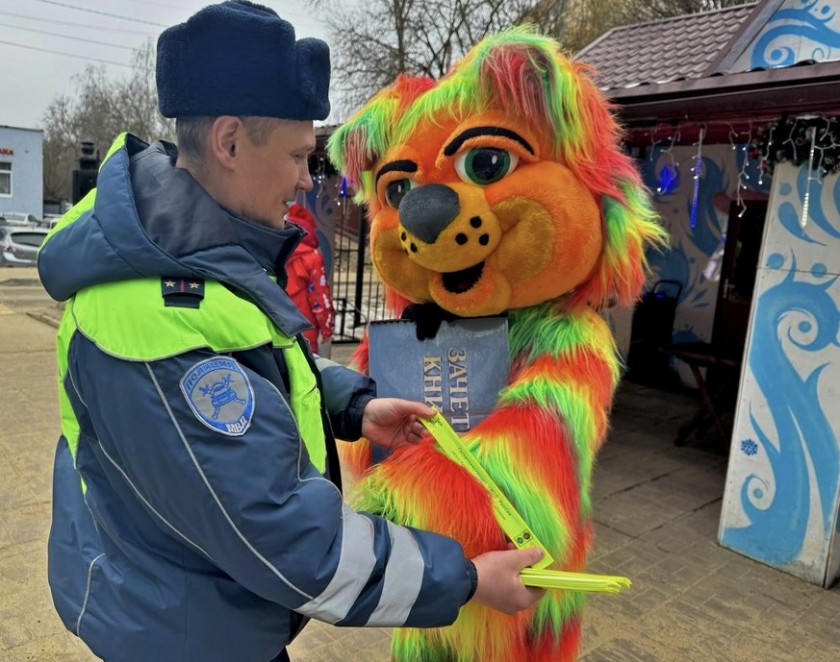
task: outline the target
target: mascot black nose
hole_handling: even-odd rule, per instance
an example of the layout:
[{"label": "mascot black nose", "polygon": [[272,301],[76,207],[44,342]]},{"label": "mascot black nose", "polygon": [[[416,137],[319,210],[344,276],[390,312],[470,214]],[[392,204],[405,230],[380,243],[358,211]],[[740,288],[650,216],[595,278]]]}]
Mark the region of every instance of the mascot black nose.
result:
[{"label": "mascot black nose", "polygon": [[410,190],[399,203],[399,214],[402,225],[413,235],[428,244],[434,243],[438,237],[460,213],[460,203],[458,194],[448,186],[437,184],[429,184]]}]

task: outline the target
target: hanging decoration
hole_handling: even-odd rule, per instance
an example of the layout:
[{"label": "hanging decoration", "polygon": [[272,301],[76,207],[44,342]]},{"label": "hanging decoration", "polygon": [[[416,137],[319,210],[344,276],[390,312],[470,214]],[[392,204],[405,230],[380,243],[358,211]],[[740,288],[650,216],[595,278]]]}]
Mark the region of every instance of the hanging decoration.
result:
[{"label": "hanging decoration", "polygon": [[[315,186],[320,187],[327,177],[326,170],[326,165],[327,161],[323,155],[314,154],[309,157],[309,172]],[[320,191],[317,192],[320,196]]]},{"label": "hanging decoration", "polygon": [[826,175],[840,172],[840,117],[802,116],[794,118],[788,118],[769,124],[758,141],[768,172],[772,172],[778,162],[790,162],[798,166],[807,162],[808,171],[799,225],[805,230],[809,219],[811,190],[813,181]]},{"label": "hanging decoration", "polygon": [[812,126],[807,129],[810,136],[810,145],[808,167],[808,176],[806,182],[800,222],[800,226],[804,230],[807,224],[808,219],[810,198],[812,177],[813,173],[817,128]]},{"label": "hanging decoration", "polygon": [[[800,115],[768,120],[758,129],[754,131],[755,120],[709,122],[655,127],[636,135],[650,141],[650,156],[653,160],[656,146],[669,141],[669,147],[661,151],[661,155],[668,154],[672,163],[664,165],[657,175],[656,195],[667,195],[675,191],[679,185],[679,173],[671,151],[675,144],[679,144],[680,131],[698,139],[693,144],[697,149],[691,170],[693,183],[689,222],[692,229],[697,228],[701,181],[704,177],[703,150],[706,142],[718,144],[724,141],[727,129],[729,143],[733,151],[739,150],[738,184],[735,197],[739,217],[743,217],[747,208],[742,192],[750,188],[751,164],[757,161],[757,186],[761,189],[765,176],[772,176],[778,162],[789,162],[797,166],[807,164],[808,171],[800,220],[800,225],[804,228],[808,222],[812,182],[830,174],[840,174],[840,118],[817,115]],[[639,159],[648,156],[644,147],[637,148]]]},{"label": "hanging decoration", "polygon": [[700,178],[701,180],[703,169],[702,150],[706,127],[705,125],[700,128],[697,145],[698,149],[695,158],[694,165],[692,169],[694,184],[693,196],[691,209],[690,222],[690,226],[693,230],[697,225],[697,217],[699,202]]},{"label": "hanging decoration", "polygon": [[678,189],[680,181],[679,164],[676,162],[673,151],[675,143],[678,141],[680,134],[679,130],[675,130],[671,138],[669,146],[662,151],[662,156],[666,156],[669,162],[664,165],[660,171],[658,185],[656,191],[657,195],[672,195]]},{"label": "hanging decoration", "polygon": [[[768,124],[760,134],[758,145],[771,175],[778,162],[790,162],[798,166],[807,161],[811,167],[819,166],[817,177],[840,172],[840,144],[837,139],[840,135],[840,117],[803,116],[805,117],[788,118]],[[814,158],[817,152],[820,156],[819,160]],[[813,156],[810,148],[813,141]]]},{"label": "hanging decoration", "polygon": [[770,148],[773,143],[773,137],[776,127],[775,123],[768,127],[767,139],[763,147],[760,140],[756,140],[754,144],[757,151],[760,155],[758,186],[763,186],[763,176],[770,172],[769,158]]},{"label": "hanging decoration", "polygon": [[742,195],[742,191],[748,189],[748,182],[750,178],[747,168],[749,162],[748,143],[744,143],[739,147],[742,151],[742,163],[738,175],[738,182],[736,198],[739,209],[738,217],[742,218],[748,209]]},{"label": "hanging decoration", "polygon": [[659,175],[659,179],[656,191],[658,195],[673,195],[678,188],[679,184],[679,172],[672,164],[665,164],[661,170]]},{"label": "hanging decoration", "polygon": [[327,204],[331,203],[340,209],[348,196],[347,180],[342,177],[340,187],[337,181],[333,186],[332,179],[338,177],[339,173],[328,158],[325,152],[317,151],[310,155],[308,163],[309,167],[309,172],[313,182],[315,195],[315,199],[328,198]]},{"label": "hanging decoration", "polygon": [[[681,145],[680,134],[690,139],[702,132],[703,147],[723,142],[722,137],[728,133],[728,141],[733,151],[746,148],[746,153],[751,161],[759,161],[759,184],[763,184],[763,176],[771,176],[777,163],[786,161],[799,165],[808,161],[811,138],[808,127],[816,127],[814,167],[820,166],[818,176],[840,172],[840,117],[829,117],[817,115],[789,116],[762,122],[759,126],[755,120],[707,122],[700,124],[690,122],[679,125],[658,125],[637,133],[636,138],[627,144],[627,151],[641,159],[648,158],[652,161],[656,154],[655,148],[664,143]],[[669,153],[670,147],[662,150],[661,154]],[[691,143],[700,148],[700,140]],[[641,143],[642,136],[647,144]]]},{"label": "hanging decoration", "polygon": [[656,153],[656,148],[660,141],[656,138],[656,132],[655,130],[651,132],[651,145],[649,151],[648,158],[651,163],[653,163],[655,159]]},{"label": "hanging decoration", "polygon": [[736,204],[739,210],[738,217],[742,218],[747,211],[747,207],[742,195],[742,191],[748,188],[747,182],[750,178],[747,169],[751,155],[755,155],[755,150],[748,151],[748,147],[752,146],[752,125],[750,124],[748,133],[747,142],[741,142],[740,133],[730,124],[729,138],[732,151],[736,152],[741,149],[741,165],[738,172],[738,184],[736,188]]}]

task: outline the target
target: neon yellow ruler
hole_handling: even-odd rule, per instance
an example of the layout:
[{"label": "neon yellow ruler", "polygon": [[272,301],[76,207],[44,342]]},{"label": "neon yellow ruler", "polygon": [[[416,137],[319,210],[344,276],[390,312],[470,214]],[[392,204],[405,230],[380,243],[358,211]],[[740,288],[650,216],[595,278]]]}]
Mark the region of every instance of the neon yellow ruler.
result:
[{"label": "neon yellow ruler", "polygon": [[490,492],[494,512],[503,530],[517,548],[521,549],[537,547],[544,552],[543,558],[531,568],[527,568],[522,571],[523,584],[536,587],[594,592],[617,593],[630,586],[631,582],[628,578],[546,570],[554,561],[548,551],[490,476],[473,455],[460,437],[449,424],[441,413],[437,412],[431,419],[420,419],[438,443],[443,452],[453,461],[469,470]]},{"label": "neon yellow ruler", "polygon": [[540,570],[533,568],[524,568],[520,573],[524,584],[528,586],[551,589],[560,589],[570,591],[579,591],[615,594],[632,587],[632,581],[628,578],[620,576],[599,575],[567,572],[554,570]]},{"label": "neon yellow ruler", "polygon": [[483,467],[479,463],[441,413],[437,412],[433,418],[420,420],[435,438],[443,451],[450,459],[469,470],[490,492],[494,512],[501,527],[517,548],[522,549],[535,547],[543,550],[544,556],[533,568],[538,569],[545,569],[553,563],[553,559],[547,550]]}]

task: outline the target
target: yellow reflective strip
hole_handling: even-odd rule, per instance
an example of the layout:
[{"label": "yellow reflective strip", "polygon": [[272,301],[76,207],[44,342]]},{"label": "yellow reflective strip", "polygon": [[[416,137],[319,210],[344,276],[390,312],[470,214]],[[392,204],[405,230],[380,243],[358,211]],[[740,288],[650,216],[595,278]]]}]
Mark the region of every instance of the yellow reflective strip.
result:
[{"label": "yellow reflective strip", "polygon": [[326,441],[321,414],[321,397],[316,378],[298,342],[296,340],[292,346],[285,348],[284,355],[289,373],[292,409],[302,438],[307,449],[311,463],[323,474],[326,470]]},{"label": "yellow reflective strip", "polygon": [[48,243],[53,236],[75,222],[84,214],[92,209],[95,205],[96,189],[94,188],[85,195],[82,199],[62,216],[56,225],[49,233],[39,249],[39,251]]},{"label": "yellow reflective strip", "polygon": [[547,549],[488,473],[472,453],[464,441],[450,425],[441,412],[437,411],[431,419],[419,419],[437,441],[440,448],[449,459],[470,471],[479,482],[490,494],[494,514],[500,526],[518,549],[524,549],[534,547],[541,549],[545,556],[532,566],[536,569],[544,569],[551,565],[554,561]]},{"label": "yellow reflective strip", "polygon": [[178,355],[191,350],[207,348],[219,353],[245,350],[269,343],[278,347],[289,347],[295,342],[278,331],[271,321],[256,305],[234,294],[216,281],[205,281],[205,296],[198,308],[166,307],[162,295],[160,277],[104,284],[78,292],[73,312],[79,330],[105,352],[122,359],[137,361],[154,361]]},{"label": "yellow reflective strip", "polygon": [[80,428],[65,389],[65,382],[68,371],[68,355],[70,343],[76,330],[72,314],[73,299],[67,302],[57,334],[57,358],[62,432],[67,440],[72,455],[75,460],[78,443],[79,432]]},{"label": "yellow reflective strip", "polygon": [[114,154],[125,146],[126,141],[128,133],[123,131],[114,141],[105,156],[100,166],[100,171],[105,164]]}]

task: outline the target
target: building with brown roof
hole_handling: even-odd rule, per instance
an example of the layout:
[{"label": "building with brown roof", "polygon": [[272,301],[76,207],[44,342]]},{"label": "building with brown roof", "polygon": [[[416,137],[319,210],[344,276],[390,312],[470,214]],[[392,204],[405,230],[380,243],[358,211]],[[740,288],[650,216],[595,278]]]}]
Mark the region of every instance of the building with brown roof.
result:
[{"label": "building with brown roof", "polygon": [[[650,256],[657,284],[636,308],[627,358],[632,379],[664,385],[676,370],[682,382],[698,386],[708,399],[705,413],[684,430],[677,442],[686,443],[705,424],[714,424],[729,448],[729,468],[719,535],[722,545],[826,587],[840,576],[840,406],[840,130],[840,3],[836,0],[765,0],[721,10],[614,29],[582,50],[575,58],[596,66],[598,84],[615,103],[627,131],[627,146],[639,158],[640,168],[673,241],[667,253]],[[732,423],[727,425],[726,399],[715,400],[715,390],[732,392]]]}]

